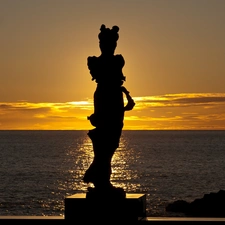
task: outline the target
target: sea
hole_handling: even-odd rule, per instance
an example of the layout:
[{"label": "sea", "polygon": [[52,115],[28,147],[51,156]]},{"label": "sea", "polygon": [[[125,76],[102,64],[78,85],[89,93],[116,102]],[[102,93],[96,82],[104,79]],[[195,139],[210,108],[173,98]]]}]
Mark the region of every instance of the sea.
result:
[{"label": "sea", "polygon": [[[124,188],[127,193],[141,193],[146,194],[146,204],[147,216],[151,217],[186,216],[178,213],[174,214],[165,210],[167,205],[177,200],[184,200],[190,202],[209,193],[225,189],[225,131],[193,131],[183,130],[175,131],[169,130],[133,131],[123,130],[119,147],[114,154],[112,164],[112,175],[111,180],[113,185]],[[85,193],[90,185],[83,183],[82,178],[93,159],[93,151],[92,144],[85,130],[68,130],[52,131],[34,130],[20,131],[0,131],[0,216],[12,215],[27,216],[64,216],[64,198],[77,193]]]}]

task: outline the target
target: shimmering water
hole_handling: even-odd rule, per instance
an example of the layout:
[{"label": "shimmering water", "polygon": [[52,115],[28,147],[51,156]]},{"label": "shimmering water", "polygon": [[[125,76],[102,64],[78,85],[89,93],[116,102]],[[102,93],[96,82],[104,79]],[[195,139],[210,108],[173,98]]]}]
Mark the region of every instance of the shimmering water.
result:
[{"label": "shimmering water", "polygon": [[[124,188],[126,192],[139,193],[147,193],[147,216],[175,216],[165,212],[165,206],[169,203],[179,199],[192,201],[196,198],[201,198],[205,193],[216,192],[225,188],[225,178],[224,174],[225,168],[225,131],[123,131],[119,147],[114,156],[112,166],[113,170],[112,179],[113,184]],[[93,155],[91,142],[87,135],[87,131],[0,131],[0,215],[64,215],[64,198],[69,195],[86,191],[87,185],[82,182],[82,177],[92,160]],[[183,216],[178,213],[176,216]]]}]

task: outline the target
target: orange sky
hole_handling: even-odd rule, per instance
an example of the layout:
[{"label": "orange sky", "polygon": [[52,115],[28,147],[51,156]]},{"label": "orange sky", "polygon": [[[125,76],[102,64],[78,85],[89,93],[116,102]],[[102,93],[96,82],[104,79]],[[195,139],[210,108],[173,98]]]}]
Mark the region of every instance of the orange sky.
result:
[{"label": "orange sky", "polygon": [[87,0],[38,0],[1,0],[0,5],[0,83],[0,129],[63,129],[84,130],[92,128],[87,118],[93,111],[92,98],[96,85],[91,79],[87,66],[87,57],[100,54],[97,37],[101,24],[111,27],[116,24],[120,27],[118,45],[115,54],[122,54],[126,62],[123,71],[126,78],[125,85],[135,99],[136,105],[132,111],[126,112],[124,124],[124,129],[225,129],[225,30],[224,26],[225,18],[225,0],[142,0],[138,1],[132,0],[97,1]]}]

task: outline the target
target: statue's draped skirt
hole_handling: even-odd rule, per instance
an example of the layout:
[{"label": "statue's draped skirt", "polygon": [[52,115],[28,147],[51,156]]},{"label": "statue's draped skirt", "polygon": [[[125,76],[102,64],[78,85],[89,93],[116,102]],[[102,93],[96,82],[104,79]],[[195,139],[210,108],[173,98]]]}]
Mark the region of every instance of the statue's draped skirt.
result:
[{"label": "statue's draped skirt", "polygon": [[96,187],[99,186],[103,187],[108,185],[110,183],[111,167],[111,161],[115,150],[119,147],[119,143],[122,130],[123,126],[124,112],[124,106],[123,95],[120,86],[106,85],[98,84],[94,94],[94,113],[96,117],[98,122],[96,128],[88,132],[88,135],[92,141],[94,153],[94,157],[93,161],[88,169],[85,174],[83,180],[88,183],[90,182],[94,183]]}]

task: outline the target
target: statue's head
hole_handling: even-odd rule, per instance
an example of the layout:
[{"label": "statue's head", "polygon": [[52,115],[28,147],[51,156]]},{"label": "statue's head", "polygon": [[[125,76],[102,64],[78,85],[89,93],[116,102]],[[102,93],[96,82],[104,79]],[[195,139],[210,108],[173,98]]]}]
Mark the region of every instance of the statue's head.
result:
[{"label": "statue's head", "polygon": [[102,26],[101,24],[100,32],[98,36],[99,40],[99,45],[102,53],[105,54],[114,54],[115,49],[117,45],[117,40],[119,39],[118,30],[119,32],[119,27],[117,26],[113,26],[112,29],[108,28],[106,28],[104,24]]}]

